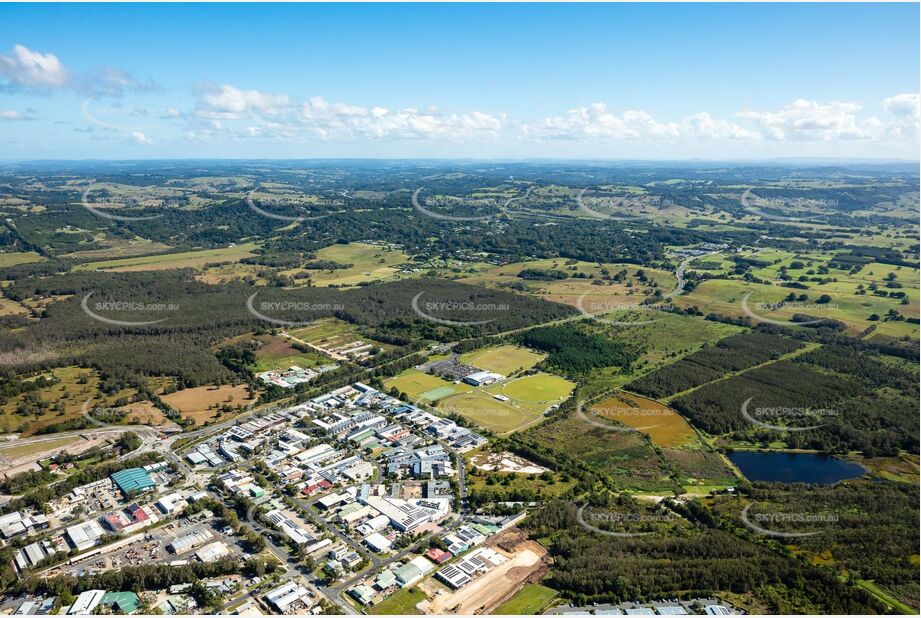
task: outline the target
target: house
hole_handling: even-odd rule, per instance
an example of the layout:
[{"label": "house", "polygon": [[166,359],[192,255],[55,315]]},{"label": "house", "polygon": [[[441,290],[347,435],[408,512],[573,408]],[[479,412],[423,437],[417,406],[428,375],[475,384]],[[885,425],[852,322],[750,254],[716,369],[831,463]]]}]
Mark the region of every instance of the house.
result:
[{"label": "house", "polygon": [[369,586],[363,584],[354,587],[348,591],[350,595],[363,605],[368,606],[372,605],[377,595],[376,591]]},{"label": "house", "polygon": [[450,552],[444,551],[438,548],[430,548],[425,554],[426,558],[430,560],[439,565],[451,559],[453,556]]}]

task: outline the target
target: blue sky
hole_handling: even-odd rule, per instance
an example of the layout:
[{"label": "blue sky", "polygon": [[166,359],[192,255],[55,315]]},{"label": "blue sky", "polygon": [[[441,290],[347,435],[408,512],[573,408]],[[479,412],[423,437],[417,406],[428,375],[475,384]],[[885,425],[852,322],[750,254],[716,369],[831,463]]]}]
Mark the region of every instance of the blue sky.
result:
[{"label": "blue sky", "polygon": [[755,158],[816,156],[918,158],[919,12],[918,4],[676,4],[250,5],[18,5],[0,4],[0,158],[315,157],[438,157]]}]

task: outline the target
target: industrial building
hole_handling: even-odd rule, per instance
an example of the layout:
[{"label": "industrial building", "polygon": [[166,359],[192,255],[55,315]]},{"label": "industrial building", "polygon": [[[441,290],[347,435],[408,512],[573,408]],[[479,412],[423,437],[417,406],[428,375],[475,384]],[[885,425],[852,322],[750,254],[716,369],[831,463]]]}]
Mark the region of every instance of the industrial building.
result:
[{"label": "industrial building", "polygon": [[123,470],[113,473],[110,478],[125,496],[130,497],[154,488],[155,484],[146,470],[142,468],[128,468]]}]

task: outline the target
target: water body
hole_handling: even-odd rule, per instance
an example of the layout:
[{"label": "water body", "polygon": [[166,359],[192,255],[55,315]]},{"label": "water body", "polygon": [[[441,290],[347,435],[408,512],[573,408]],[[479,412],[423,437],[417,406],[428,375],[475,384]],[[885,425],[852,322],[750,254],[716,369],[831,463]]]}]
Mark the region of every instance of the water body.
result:
[{"label": "water body", "polygon": [[804,483],[831,484],[844,480],[860,476],[866,471],[861,465],[836,458],[816,454],[750,451],[736,451],[728,455],[731,462],[736,465],[750,481],[773,481],[789,483]]}]

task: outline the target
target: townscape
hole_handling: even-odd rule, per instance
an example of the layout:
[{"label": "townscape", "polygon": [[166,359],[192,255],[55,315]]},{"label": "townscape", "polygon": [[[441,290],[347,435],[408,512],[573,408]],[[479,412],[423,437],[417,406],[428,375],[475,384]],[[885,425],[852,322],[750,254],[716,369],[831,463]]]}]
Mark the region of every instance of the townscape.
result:
[{"label": "townscape", "polygon": [[174,615],[595,616],[917,615],[921,610],[921,426],[921,93],[921,7],[916,3],[264,3],[124,3],[0,4],[0,616]]}]

